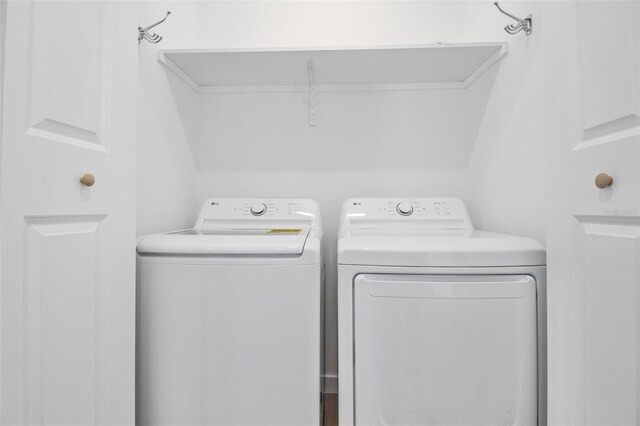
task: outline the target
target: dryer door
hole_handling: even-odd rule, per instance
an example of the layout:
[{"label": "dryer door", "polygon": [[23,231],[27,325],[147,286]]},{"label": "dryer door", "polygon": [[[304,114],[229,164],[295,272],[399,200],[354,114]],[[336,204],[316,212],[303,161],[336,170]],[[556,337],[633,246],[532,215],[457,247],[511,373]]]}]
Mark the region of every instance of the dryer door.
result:
[{"label": "dryer door", "polygon": [[487,275],[401,275],[366,274],[356,276],[354,284],[355,406],[355,423],[362,425],[533,425],[537,423],[536,310],[536,282],[531,276]]}]

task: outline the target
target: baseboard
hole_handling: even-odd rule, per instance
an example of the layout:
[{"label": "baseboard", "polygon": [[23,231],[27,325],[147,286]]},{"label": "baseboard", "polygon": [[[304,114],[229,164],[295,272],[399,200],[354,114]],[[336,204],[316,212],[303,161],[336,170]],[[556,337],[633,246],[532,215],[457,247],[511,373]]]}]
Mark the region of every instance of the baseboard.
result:
[{"label": "baseboard", "polygon": [[335,374],[328,374],[330,375],[325,375],[323,376],[324,384],[324,392],[327,393],[337,394],[338,392],[338,376]]}]

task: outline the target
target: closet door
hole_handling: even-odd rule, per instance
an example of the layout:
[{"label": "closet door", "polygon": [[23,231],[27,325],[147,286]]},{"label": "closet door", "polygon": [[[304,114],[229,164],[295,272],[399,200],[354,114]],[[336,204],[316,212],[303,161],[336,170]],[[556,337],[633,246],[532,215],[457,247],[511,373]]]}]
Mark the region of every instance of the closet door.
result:
[{"label": "closet door", "polygon": [[136,27],[135,12],[128,3],[97,1],[8,1],[7,15],[1,174],[1,206],[2,256],[0,322],[1,423],[11,424],[133,424],[134,418],[135,230],[135,136]]},{"label": "closet door", "polygon": [[627,425],[640,423],[640,253],[640,2],[547,2],[545,14],[540,21],[544,40],[546,76],[549,217],[548,222],[548,250],[549,424],[592,424]]}]

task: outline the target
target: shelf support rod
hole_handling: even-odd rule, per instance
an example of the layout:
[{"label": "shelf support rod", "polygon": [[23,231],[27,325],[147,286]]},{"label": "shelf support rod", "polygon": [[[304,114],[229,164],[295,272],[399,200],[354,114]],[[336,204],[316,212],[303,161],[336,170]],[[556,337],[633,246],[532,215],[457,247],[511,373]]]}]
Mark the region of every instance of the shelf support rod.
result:
[{"label": "shelf support rod", "polygon": [[309,59],[307,61],[307,66],[309,85],[309,113],[308,118],[310,126],[315,126],[317,122],[316,117],[317,96],[315,75],[314,68],[313,60]]}]

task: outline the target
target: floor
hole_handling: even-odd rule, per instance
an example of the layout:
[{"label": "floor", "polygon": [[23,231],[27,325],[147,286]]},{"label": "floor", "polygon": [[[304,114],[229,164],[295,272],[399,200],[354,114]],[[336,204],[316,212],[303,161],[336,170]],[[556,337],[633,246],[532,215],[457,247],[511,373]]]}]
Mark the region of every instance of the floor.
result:
[{"label": "floor", "polygon": [[337,394],[333,393],[326,393],[324,396],[324,426],[338,426],[338,398]]}]

